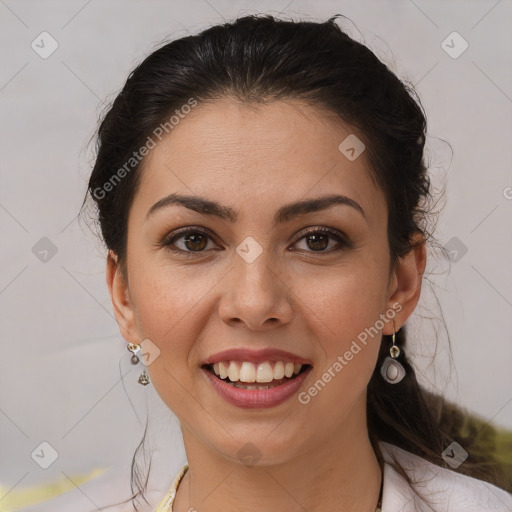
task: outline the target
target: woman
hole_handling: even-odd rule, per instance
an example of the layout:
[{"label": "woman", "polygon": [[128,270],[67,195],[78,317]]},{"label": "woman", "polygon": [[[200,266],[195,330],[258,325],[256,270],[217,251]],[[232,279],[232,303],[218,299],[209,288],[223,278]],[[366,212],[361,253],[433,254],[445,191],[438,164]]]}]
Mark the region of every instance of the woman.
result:
[{"label": "woman", "polygon": [[166,44],[148,57],[133,71],[99,127],[97,158],[88,189],[97,206],[102,234],[108,248],[107,281],[117,322],[135,363],[142,359],[145,365],[138,382],[151,383],[180,421],[188,461],[158,507],[158,511],[358,511],[362,512],[512,510],[512,495],[484,480],[497,481],[477,464],[479,455],[455,442],[438,420],[439,404],[420,388],[406,353],[406,323],[418,303],[426,261],[426,244],[433,239],[428,230],[429,180],[423,158],[427,121],[414,95],[370,50],[344,33],[333,18],[324,23],[281,21],[269,16],[248,16]]}]

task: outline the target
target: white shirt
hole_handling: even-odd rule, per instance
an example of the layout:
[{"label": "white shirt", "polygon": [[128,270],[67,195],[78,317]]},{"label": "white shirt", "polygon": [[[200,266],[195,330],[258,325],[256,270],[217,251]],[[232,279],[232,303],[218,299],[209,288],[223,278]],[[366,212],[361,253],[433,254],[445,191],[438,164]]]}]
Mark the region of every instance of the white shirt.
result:
[{"label": "white shirt", "polygon": [[480,512],[489,511],[512,512],[512,494],[486,482],[458,473],[450,469],[442,468],[396,446],[386,443],[380,443],[384,459],[389,462],[392,454],[396,455],[398,461],[412,478],[422,482],[418,487],[419,492],[433,500],[433,510],[421,503],[408,483],[387,463],[384,467],[384,478],[382,508],[382,512],[414,512],[435,510],[437,512]]},{"label": "white shirt", "polygon": [[[390,463],[393,453],[414,481],[420,481],[418,491],[432,501],[433,509],[419,500],[407,482],[388,464],[384,464],[382,507],[382,512],[512,512],[512,494],[486,482],[435,465],[417,456],[390,444],[381,442],[380,447],[385,461]],[[98,508],[92,504],[102,507],[124,499],[128,496],[129,482],[129,473],[126,466],[121,472],[118,467],[114,472],[110,471],[110,478],[102,476],[81,486],[81,490],[77,489],[40,505],[23,509],[23,512],[97,512]],[[159,504],[169,492],[170,483],[161,481],[158,486],[150,485],[147,496],[150,506],[146,508],[140,507],[145,512],[155,512]],[[133,508],[129,503],[108,509],[114,512],[132,512]],[[152,473],[163,475],[164,463],[152,464]],[[169,467],[168,457],[166,467]],[[176,476],[173,483],[177,483]]]}]

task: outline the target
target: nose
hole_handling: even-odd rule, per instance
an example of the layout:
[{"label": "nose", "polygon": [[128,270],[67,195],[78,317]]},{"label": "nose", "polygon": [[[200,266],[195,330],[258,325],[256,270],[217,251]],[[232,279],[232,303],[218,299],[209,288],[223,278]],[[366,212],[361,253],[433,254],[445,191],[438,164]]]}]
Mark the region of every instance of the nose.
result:
[{"label": "nose", "polygon": [[231,326],[239,326],[254,330],[267,330],[286,324],[291,321],[293,314],[293,294],[287,273],[282,271],[273,260],[269,250],[264,250],[255,260],[249,263],[237,255],[234,264],[225,281],[225,291],[220,301],[219,314],[222,321]]}]

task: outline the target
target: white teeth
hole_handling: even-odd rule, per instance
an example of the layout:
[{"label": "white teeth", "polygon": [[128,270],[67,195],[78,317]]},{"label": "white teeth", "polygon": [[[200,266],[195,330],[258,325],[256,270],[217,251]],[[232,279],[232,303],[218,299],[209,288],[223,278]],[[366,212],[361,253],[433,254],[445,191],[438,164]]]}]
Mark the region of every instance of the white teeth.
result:
[{"label": "white teeth", "polygon": [[256,377],[256,381],[261,383],[270,382],[274,379],[273,372],[272,367],[269,362],[263,362],[258,365]]},{"label": "white teeth", "polygon": [[285,374],[284,367],[284,363],[281,361],[277,361],[274,367],[274,378],[276,379],[280,379],[284,378]]},{"label": "white teeth", "polygon": [[285,377],[290,378],[300,372],[303,366],[302,364],[289,362],[278,361],[274,363],[267,361],[257,364],[251,362],[227,361],[221,361],[213,364],[213,372],[222,379],[228,378],[230,382],[257,383],[269,383],[275,380],[280,380]]},{"label": "white teeth", "polygon": [[219,362],[218,370],[218,374],[215,370],[215,365],[214,368],[213,367],[215,373],[221,377],[221,379],[226,379],[228,375],[228,370],[229,364],[227,364],[224,362]]},{"label": "white teeth", "polygon": [[230,381],[234,382],[239,380],[240,370],[239,362],[231,361],[228,369],[228,377]]},{"label": "white teeth", "polygon": [[239,378],[240,381],[249,383],[256,382],[256,376],[257,372],[254,364],[247,362],[243,362],[240,369]]}]

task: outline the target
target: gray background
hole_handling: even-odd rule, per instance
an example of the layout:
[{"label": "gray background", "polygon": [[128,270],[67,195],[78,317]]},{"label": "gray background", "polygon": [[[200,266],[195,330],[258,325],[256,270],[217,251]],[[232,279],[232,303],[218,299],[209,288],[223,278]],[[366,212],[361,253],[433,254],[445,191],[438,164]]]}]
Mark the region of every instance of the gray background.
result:
[{"label": "gray background", "polygon": [[[105,250],[87,227],[76,220],[93,160],[92,146],[87,148],[101,111],[119,90],[132,68],[166,38],[174,39],[241,14],[261,12],[322,21],[339,12],[357,24],[339,21],[356,39],[364,40],[397,74],[415,84],[429,118],[428,156],[434,185],[446,188],[436,236],[451,252],[452,265],[437,252],[430,252],[429,272],[420,306],[408,323],[422,383],[495,423],[512,429],[512,229],[512,94],[512,1],[260,1],[32,1],[0,0],[0,114],[1,118],[0,189],[1,264],[0,269],[0,482],[5,492],[58,479],[70,481],[94,468],[112,468],[127,488],[126,467],[140,439],[147,414],[151,417],[153,444],[164,462],[152,486],[159,497],[185,459],[177,421],[162,403],[151,386],[143,387],[135,383],[139,372],[129,366],[129,355],[113,316],[105,282]],[[38,466],[30,454],[45,440],[60,456],[47,470]],[[109,494],[85,483],[74,490],[76,499],[85,509]],[[60,45],[46,60],[40,57],[30,46],[46,30]],[[455,30],[470,44],[458,58],[450,57],[441,44]],[[49,243],[41,238],[47,237],[58,252],[40,253]],[[434,320],[443,313],[448,331]],[[448,350],[447,331],[451,341],[453,361]],[[456,52],[461,47],[456,38],[451,44]],[[435,365],[430,364],[438,338]]]}]

